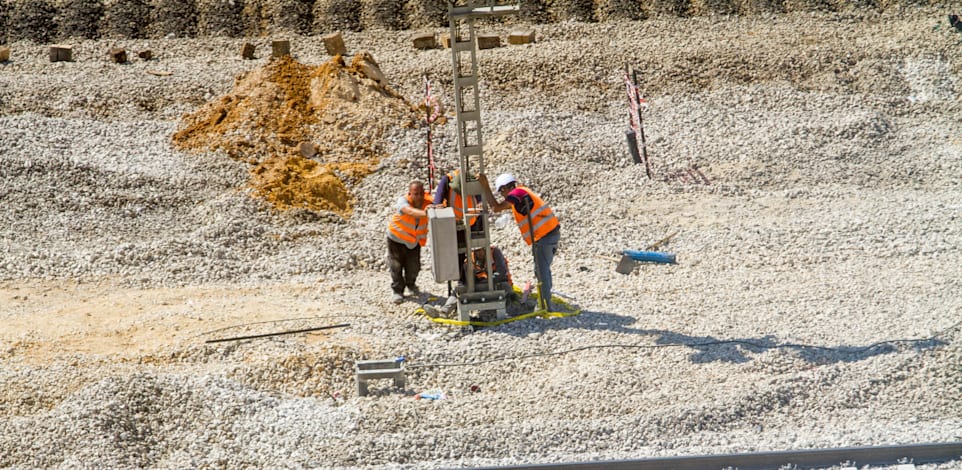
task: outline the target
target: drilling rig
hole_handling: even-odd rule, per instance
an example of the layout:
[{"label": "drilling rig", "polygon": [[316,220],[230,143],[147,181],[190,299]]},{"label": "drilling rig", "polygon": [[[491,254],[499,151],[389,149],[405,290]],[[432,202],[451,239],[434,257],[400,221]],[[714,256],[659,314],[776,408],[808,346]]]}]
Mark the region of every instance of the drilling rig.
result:
[{"label": "drilling rig", "polygon": [[[450,224],[445,228],[437,215],[441,211],[428,211],[436,217],[429,233],[433,247],[441,247],[457,239],[457,249],[435,250],[431,253],[435,258],[435,278],[437,282],[451,281],[458,277],[461,281],[454,291],[457,302],[458,320],[471,321],[471,312],[495,311],[498,320],[506,317],[506,302],[510,287],[495,284],[491,263],[492,255],[487,203],[484,199],[481,184],[475,176],[485,171],[477,53],[476,20],[516,14],[521,8],[516,4],[504,4],[494,1],[462,0],[449,3],[448,11],[453,71],[454,97],[457,132],[457,148],[459,163],[458,181],[462,202],[466,207],[468,198],[480,198],[481,202],[475,209],[461,208],[462,220],[454,222],[453,231],[459,232],[454,239]],[[487,275],[480,281],[475,278],[472,257],[475,250],[484,250],[484,266]],[[456,265],[461,262],[460,269],[438,269],[439,265]],[[453,218],[453,212],[447,212],[447,217]]]}]

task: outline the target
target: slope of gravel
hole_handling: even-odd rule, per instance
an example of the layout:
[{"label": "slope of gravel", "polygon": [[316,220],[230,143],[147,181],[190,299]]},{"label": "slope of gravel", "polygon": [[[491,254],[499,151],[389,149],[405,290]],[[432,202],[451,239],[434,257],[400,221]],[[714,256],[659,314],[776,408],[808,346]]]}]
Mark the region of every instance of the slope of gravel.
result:
[{"label": "slope of gravel", "polygon": [[[295,337],[218,345],[182,340],[149,360],[118,362],[91,354],[28,362],[22,352],[30,337],[0,339],[0,467],[449,467],[962,440],[962,352],[959,323],[962,306],[962,36],[947,25],[945,9],[927,8],[888,14],[864,11],[597,23],[568,22],[535,26],[538,44],[482,51],[482,101],[489,174],[511,171],[546,198],[562,219],[562,243],[554,267],[556,289],[584,310],[579,316],[518,322],[471,332],[442,327],[389,302],[382,230],[392,202],[412,178],[424,178],[422,130],[408,129],[389,136],[391,155],[353,190],[358,202],[351,218],[307,211],[274,212],[245,188],[248,166],[219,154],[180,154],[169,142],[181,115],[228,92],[236,75],[268,60],[241,61],[239,39],[81,40],[74,63],[48,63],[43,45],[13,41],[13,61],[0,65],[0,278],[4,285],[111,281],[125,290],[212,284],[262,288],[290,284],[310,285],[296,300],[331,304],[350,316],[351,327],[312,344]],[[350,51],[370,50],[395,88],[415,100],[428,73],[441,97],[450,96],[449,51],[409,49],[406,35],[376,31],[344,34]],[[635,65],[650,105],[645,116],[654,180],[625,152],[622,67]],[[355,397],[351,370],[354,359],[407,356],[410,382],[402,393],[377,383],[370,398]],[[626,248],[640,249],[674,231],[678,234],[662,248],[678,255],[678,265],[643,265],[624,277],[609,258]],[[533,278],[528,249],[510,227],[492,233],[509,258],[516,281]],[[292,35],[294,56],[310,65],[328,60],[318,37]],[[115,45],[156,51],[157,60],[109,64],[104,53]],[[435,144],[442,167],[453,166],[454,126],[441,127]],[[412,400],[411,394],[436,388],[448,394],[444,401]],[[0,321],[22,316],[11,299],[1,299]],[[711,184],[682,176],[694,164]],[[421,287],[442,294],[425,270]]]},{"label": "slope of gravel", "polygon": [[[3,0],[0,4],[0,43],[30,40],[39,42],[97,38],[242,37],[254,38],[270,34],[325,34],[335,31],[403,30],[409,28],[448,26],[446,0],[104,0]],[[921,5],[952,7],[954,0],[754,0],[518,0],[519,14],[486,21],[504,25],[577,21],[639,20],[660,17],[690,17],[737,14],[747,16],[809,11],[847,13],[860,10],[894,13]],[[462,5],[467,2],[458,0],[452,3]]]}]

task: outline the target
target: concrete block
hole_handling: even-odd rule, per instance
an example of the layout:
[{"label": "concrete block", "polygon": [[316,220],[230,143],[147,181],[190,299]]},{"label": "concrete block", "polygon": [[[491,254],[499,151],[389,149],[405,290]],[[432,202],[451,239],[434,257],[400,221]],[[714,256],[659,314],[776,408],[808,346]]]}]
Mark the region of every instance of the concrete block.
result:
[{"label": "concrete block", "polygon": [[114,48],[107,52],[113,62],[119,64],[123,64],[127,63],[127,54],[125,49],[121,48]]},{"label": "concrete block", "polygon": [[290,55],[290,40],[273,40],[272,43],[272,57],[277,58]]},{"label": "concrete block", "polygon": [[508,38],[508,44],[515,45],[535,43],[535,34],[533,30],[516,30],[509,33]]},{"label": "concrete block", "polygon": [[0,46],[0,62],[5,62],[9,61],[11,52],[11,51],[10,47]]},{"label": "concrete block", "polygon": [[332,56],[341,55],[346,55],[347,53],[345,45],[340,31],[323,36],[322,38],[328,55]]},{"label": "concrete block", "polygon": [[495,34],[479,34],[476,36],[478,49],[488,49],[500,47],[501,43],[500,36]]},{"label": "concrete block", "polygon": [[139,58],[143,60],[148,61],[152,59],[153,55],[151,50],[142,50],[144,51],[139,51],[137,54]]},{"label": "concrete block", "polygon": [[246,60],[250,60],[254,59],[255,47],[254,45],[246,41],[241,48],[241,54],[242,58]]},{"label": "concrete block", "polygon": [[435,35],[432,33],[421,33],[412,36],[412,41],[414,48],[422,50],[432,49],[436,47],[437,43]]},{"label": "concrete block", "polygon": [[72,46],[66,45],[51,45],[49,51],[49,58],[50,62],[68,61],[72,61]]},{"label": "concrete block", "polygon": [[449,34],[442,34],[440,37],[440,42],[443,48],[449,48],[451,47],[451,43],[450,36]]}]

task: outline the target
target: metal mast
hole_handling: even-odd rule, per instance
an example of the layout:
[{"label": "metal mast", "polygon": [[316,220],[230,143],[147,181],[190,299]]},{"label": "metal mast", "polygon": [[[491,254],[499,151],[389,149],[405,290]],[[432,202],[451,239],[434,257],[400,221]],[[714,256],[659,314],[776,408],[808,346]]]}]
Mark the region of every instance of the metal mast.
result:
[{"label": "metal mast", "polygon": [[[491,265],[492,259],[489,224],[487,219],[488,207],[476,175],[484,172],[483,143],[478,74],[477,45],[474,23],[476,19],[514,14],[519,11],[519,5],[504,5],[494,1],[467,0],[449,3],[448,11],[453,68],[453,75],[460,169],[459,175],[463,201],[481,195],[481,212],[470,213],[462,207],[464,234],[464,271],[465,285],[458,291],[458,314],[461,321],[470,321],[470,311],[495,310],[499,319],[506,317],[506,292],[495,289]],[[473,250],[483,247],[485,254],[486,283],[476,285],[472,258]],[[481,230],[472,230],[472,223],[476,218],[480,218]]]}]

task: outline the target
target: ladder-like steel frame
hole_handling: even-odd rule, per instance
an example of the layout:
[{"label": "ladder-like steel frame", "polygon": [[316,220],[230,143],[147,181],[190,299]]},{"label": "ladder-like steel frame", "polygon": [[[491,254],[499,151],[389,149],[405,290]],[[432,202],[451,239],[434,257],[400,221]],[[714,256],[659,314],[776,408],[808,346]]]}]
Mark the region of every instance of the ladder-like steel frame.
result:
[{"label": "ladder-like steel frame", "polygon": [[[453,75],[460,169],[459,175],[463,201],[478,196],[482,197],[481,210],[470,213],[462,206],[465,247],[463,272],[465,280],[464,288],[458,292],[458,316],[461,321],[470,321],[470,311],[495,310],[499,319],[506,317],[506,291],[495,289],[493,277],[490,229],[487,218],[488,206],[483,197],[481,185],[474,175],[485,172],[478,74],[477,47],[474,20],[517,13],[519,5],[503,5],[493,1],[467,0],[459,3],[450,2],[448,10],[453,69]],[[486,285],[476,286],[472,258],[473,250],[483,248],[485,252]],[[476,232],[471,229],[472,222],[478,217],[483,229]]]}]

